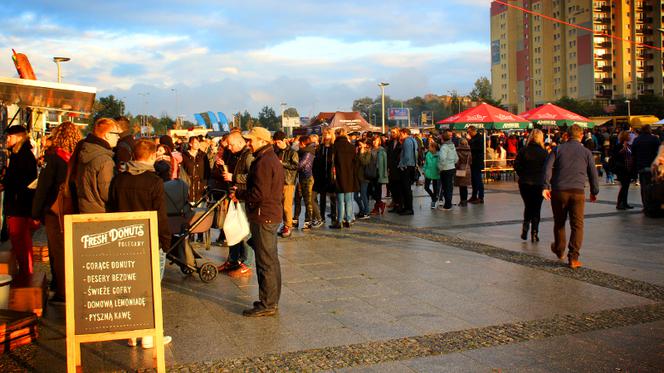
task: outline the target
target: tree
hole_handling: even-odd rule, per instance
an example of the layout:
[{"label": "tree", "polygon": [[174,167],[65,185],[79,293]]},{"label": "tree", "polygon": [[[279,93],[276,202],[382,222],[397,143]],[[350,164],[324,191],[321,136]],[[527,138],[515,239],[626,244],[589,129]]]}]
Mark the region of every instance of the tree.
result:
[{"label": "tree", "polygon": [[492,87],[491,83],[489,79],[485,77],[481,77],[475,81],[473,90],[471,91],[469,95],[473,101],[480,102],[485,102],[488,104],[499,107],[502,105],[501,100],[494,100],[492,96]]},{"label": "tree", "polygon": [[119,99],[117,99],[112,95],[110,95],[105,97],[101,97],[95,101],[93,108],[93,122],[100,118],[104,117],[109,118],[114,118],[119,116],[124,115],[124,111],[125,105],[123,101]]},{"label": "tree", "polygon": [[296,108],[290,107],[284,111],[284,116],[288,118],[293,118],[293,117],[297,118],[300,116]]},{"label": "tree", "polygon": [[554,104],[572,112],[586,117],[606,115],[603,105],[597,101],[579,100],[565,96],[554,102]]},{"label": "tree", "polygon": [[259,113],[258,120],[261,126],[271,131],[276,131],[281,128],[281,124],[273,108],[266,106],[264,106]]}]

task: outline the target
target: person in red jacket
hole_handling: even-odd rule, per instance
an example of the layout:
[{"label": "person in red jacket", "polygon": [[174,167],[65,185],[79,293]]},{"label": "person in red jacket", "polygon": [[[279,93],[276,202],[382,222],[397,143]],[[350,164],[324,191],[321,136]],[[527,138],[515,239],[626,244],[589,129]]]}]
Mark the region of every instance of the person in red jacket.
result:
[{"label": "person in red jacket", "polygon": [[[245,199],[255,255],[256,265],[259,288],[259,300],[253,303],[253,308],[243,311],[243,316],[252,317],[271,316],[276,314],[281,291],[281,272],[277,249],[277,231],[282,220],[283,210],[282,202],[283,198],[284,169],[272,146],[272,136],[267,129],[260,127],[254,127],[245,137],[254,156],[248,175],[246,190],[237,190],[237,198]],[[231,198],[236,199],[235,192],[231,192]]]}]

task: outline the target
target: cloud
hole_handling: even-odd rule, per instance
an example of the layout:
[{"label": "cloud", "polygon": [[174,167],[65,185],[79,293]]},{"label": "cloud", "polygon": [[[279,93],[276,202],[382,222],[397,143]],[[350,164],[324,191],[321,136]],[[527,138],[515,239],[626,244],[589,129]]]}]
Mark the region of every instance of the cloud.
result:
[{"label": "cloud", "polygon": [[[0,51],[14,47],[28,55],[40,80],[55,80],[56,69],[51,57],[57,55],[72,57],[71,61],[62,65],[63,80],[97,87],[100,95],[112,93],[125,100],[130,111],[136,113],[146,111],[157,115],[164,111],[172,115],[212,110],[257,112],[264,104],[278,109],[280,102],[287,102],[303,113],[350,108],[353,99],[364,96],[378,96],[377,81],[390,81],[389,94],[395,98],[407,98],[432,92],[444,93],[448,90],[468,91],[477,77],[489,74],[488,9],[481,9],[482,1],[471,1],[472,5],[442,5],[437,1],[422,1],[405,6],[400,1],[334,2],[325,3],[301,0],[282,3],[254,0],[231,4],[200,0],[185,3],[178,0],[91,3],[81,0],[63,2],[57,5],[33,0],[20,2],[9,0],[0,7],[5,20],[0,36]],[[0,75],[15,76],[16,72],[9,58],[0,58]],[[17,9],[33,9],[16,17],[8,16]],[[147,99],[137,94],[151,92]]]}]

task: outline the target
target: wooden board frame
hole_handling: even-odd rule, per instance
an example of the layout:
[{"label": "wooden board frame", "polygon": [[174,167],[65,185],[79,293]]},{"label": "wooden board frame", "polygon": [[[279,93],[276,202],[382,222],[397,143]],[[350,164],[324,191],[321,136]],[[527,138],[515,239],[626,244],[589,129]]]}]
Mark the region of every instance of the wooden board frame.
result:
[{"label": "wooden board frame", "polygon": [[[80,343],[98,342],[134,338],[139,338],[152,335],[154,343],[153,354],[153,367],[156,367],[158,372],[165,372],[165,357],[163,339],[164,334],[161,290],[160,265],[157,216],[157,211],[92,214],[66,215],[64,227],[65,255],[65,272],[67,300],[66,304],[67,360],[67,373],[82,372]],[[74,271],[73,266],[74,261],[73,250],[73,224],[77,223],[134,220],[140,219],[149,220],[150,233],[152,286],[153,292],[154,328],[129,331],[109,332],[77,335],[75,331],[76,316],[75,311]]]}]

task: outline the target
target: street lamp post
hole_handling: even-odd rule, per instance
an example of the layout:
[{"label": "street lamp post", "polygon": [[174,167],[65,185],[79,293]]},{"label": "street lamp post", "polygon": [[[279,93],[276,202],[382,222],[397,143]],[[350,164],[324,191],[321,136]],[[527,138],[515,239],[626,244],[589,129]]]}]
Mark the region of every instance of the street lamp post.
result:
[{"label": "street lamp post", "polygon": [[282,131],[287,132],[288,132],[285,127],[285,115],[284,117],[286,106],[287,108],[287,103],[283,102],[280,104],[281,112],[281,119]]},{"label": "street lamp post", "polygon": [[[147,127],[147,119],[146,115],[147,105],[147,97],[149,96],[149,92],[145,92],[143,93],[138,93],[138,95],[143,97],[144,99],[144,112],[143,114],[142,127]],[[140,130],[142,131],[143,129],[143,128]]]},{"label": "street lamp post", "polygon": [[386,132],[385,121],[385,99],[384,88],[389,85],[389,83],[383,82],[382,82],[377,85],[380,87],[381,91],[381,98],[382,118],[382,132],[384,133]]},{"label": "street lamp post", "polygon": [[176,123],[177,123],[179,116],[179,107],[178,92],[176,88],[171,88],[171,91],[174,92],[175,96],[175,108],[176,112],[175,119]]},{"label": "street lamp post", "polygon": [[66,57],[53,57],[53,61],[56,63],[57,67],[57,79],[58,83],[61,83],[62,79],[61,74],[61,68],[60,64],[63,62],[71,61],[70,60],[70,58]]},{"label": "street lamp post", "polygon": [[630,106],[631,102],[628,98],[627,100],[625,100],[626,105],[627,103],[627,108],[628,120],[629,122],[629,118],[631,115],[631,108]]}]

